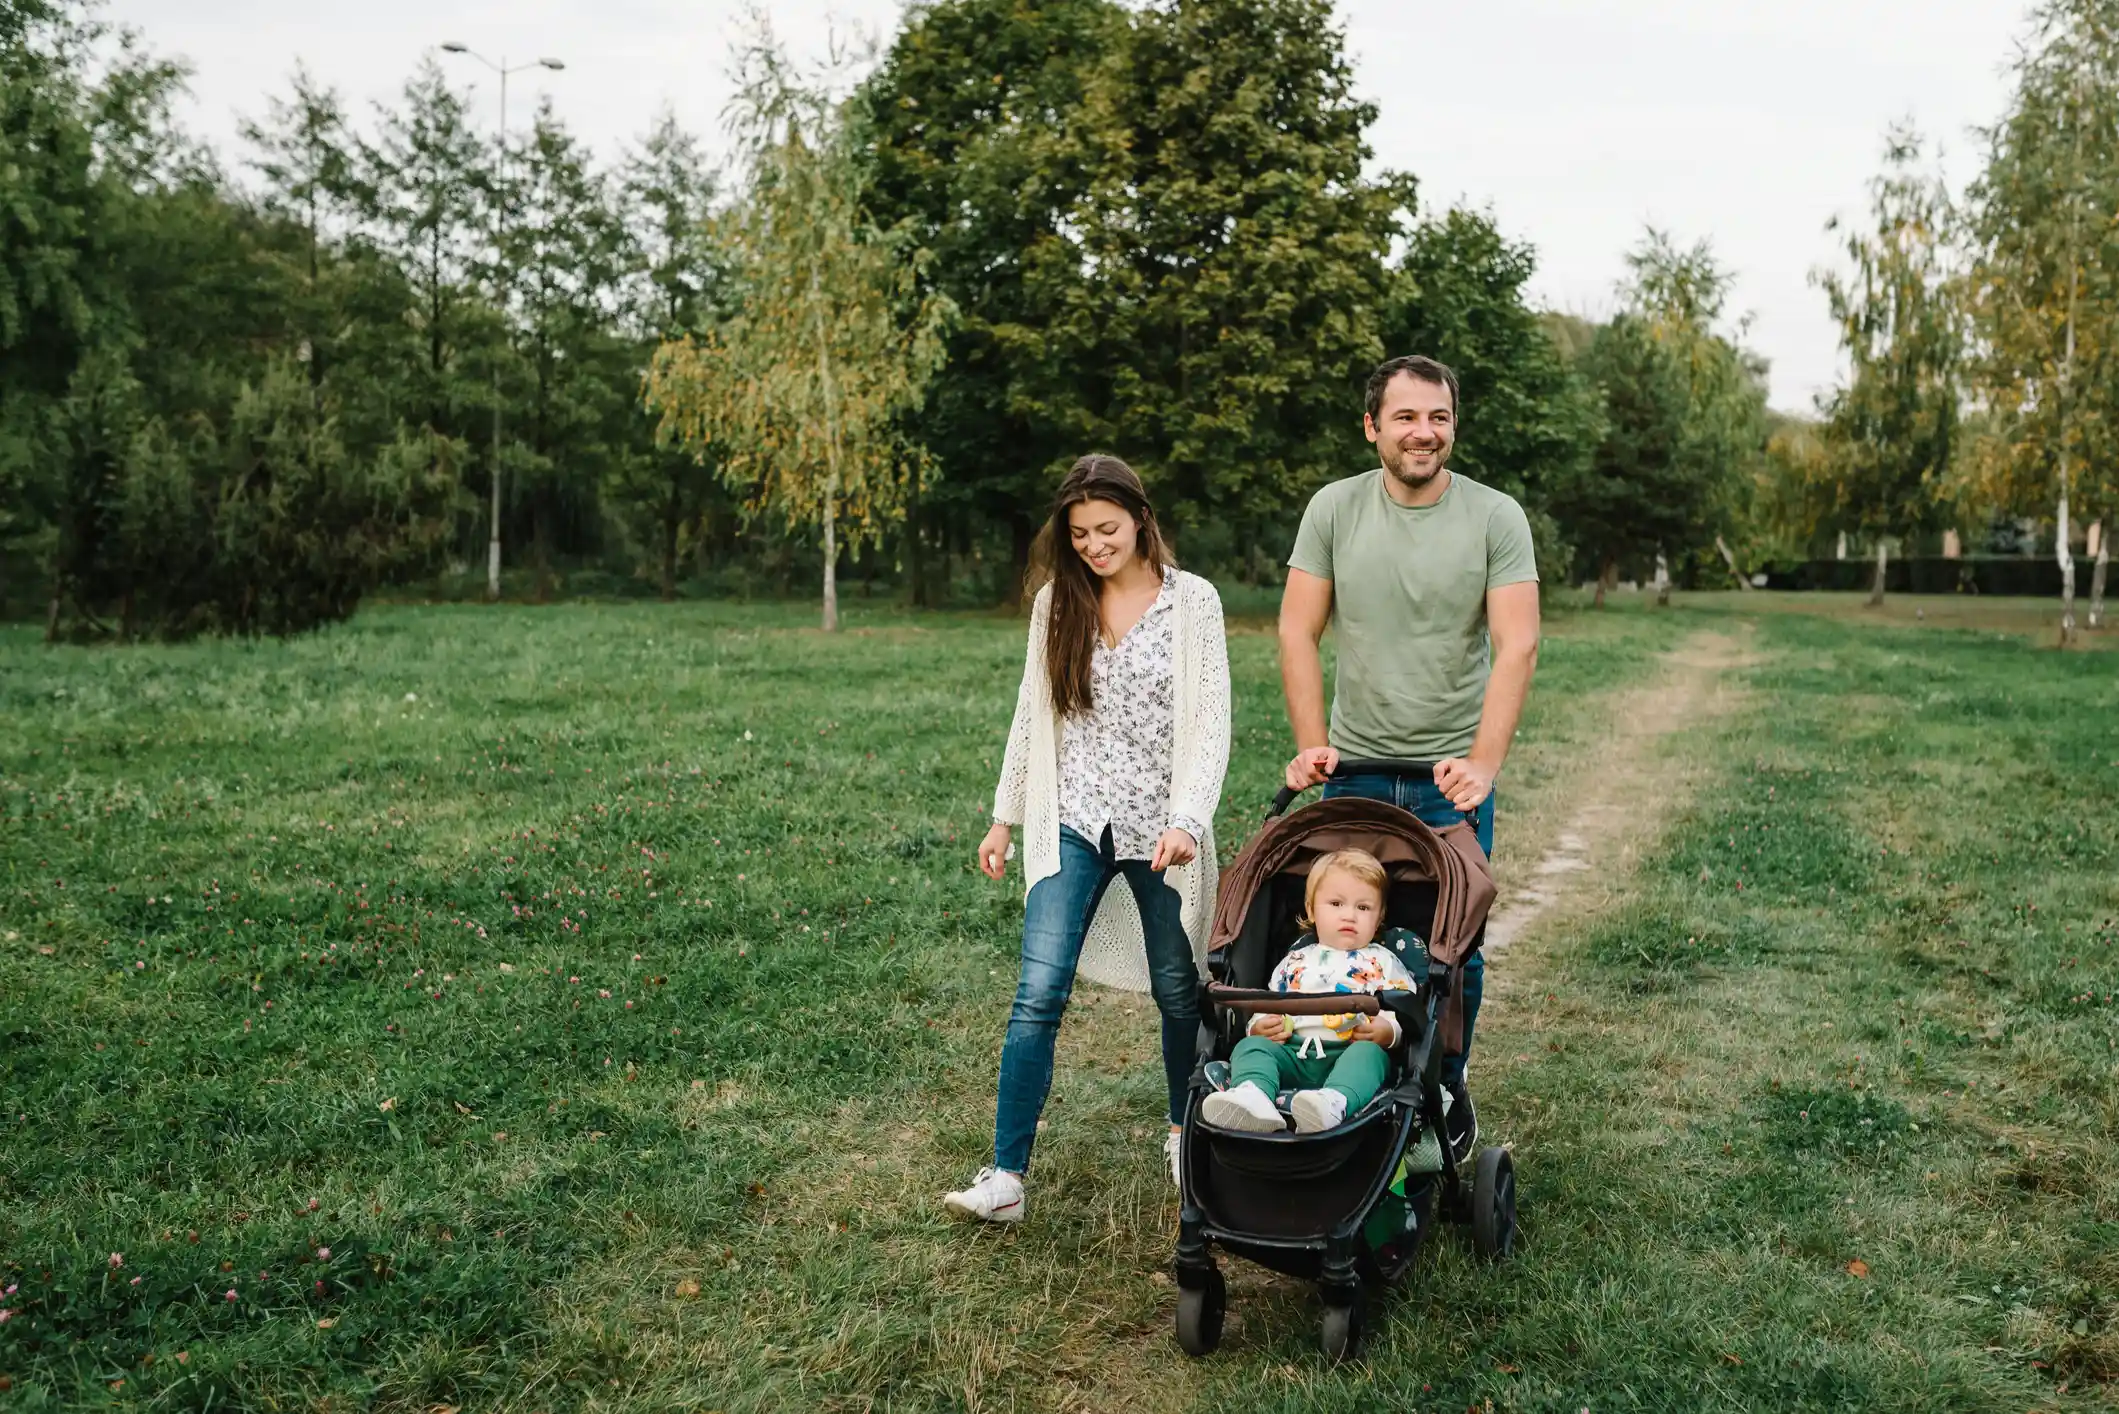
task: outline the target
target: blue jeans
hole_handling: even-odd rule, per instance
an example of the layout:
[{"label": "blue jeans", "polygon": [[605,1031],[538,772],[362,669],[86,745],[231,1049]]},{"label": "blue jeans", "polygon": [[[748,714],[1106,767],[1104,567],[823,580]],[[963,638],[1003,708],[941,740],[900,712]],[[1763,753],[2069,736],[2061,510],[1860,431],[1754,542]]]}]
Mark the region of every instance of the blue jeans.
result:
[{"label": "blue jeans", "polygon": [[994,1167],[1017,1174],[1026,1173],[1037,1126],[1051,1086],[1057,1032],[1071,993],[1086,934],[1108,885],[1121,875],[1132,892],[1143,924],[1152,995],[1162,1017],[1161,1043],[1171,1123],[1180,1122],[1198,1041],[1198,971],[1182,921],[1180,894],[1144,860],[1116,859],[1108,828],[1097,846],[1071,828],[1060,827],[1060,871],[1034,884],[1026,902],[1020,980],[1006,1032],[1000,1067]]},{"label": "blue jeans", "polygon": [[[1491,858],[1495,801],[1492,792],[1471,817],[1457,809],[1427,775],[1405,776],[1379,774],[1344,777],[1327,783],[1323,793],[1325,798],[1352,796],[1386,801],[1399,806],[1434,828],[1462,823],[1473,823],[1480,848]],[[1484,953],[1475,951],[1463,963],[1463,1048],[1458,1054],[1444,1056],[1443,1077],[1446,1083],[1461,1083],[1483,994]]]}]

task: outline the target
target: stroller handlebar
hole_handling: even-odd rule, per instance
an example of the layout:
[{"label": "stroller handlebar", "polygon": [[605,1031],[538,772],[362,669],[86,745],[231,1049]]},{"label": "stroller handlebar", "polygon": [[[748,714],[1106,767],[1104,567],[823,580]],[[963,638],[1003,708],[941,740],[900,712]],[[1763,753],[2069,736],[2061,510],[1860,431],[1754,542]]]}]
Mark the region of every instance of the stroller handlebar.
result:
[{"label": "stroller handlebar", "polygon": [[1240,1013],[1274,1013],[1286,1015],[1333,1015],[1353,1013],[1375,1017],[1383,1008],[1374,993],[1351,993],[1300,994],[1231,987],[1214,983],[1209,989],[1209,996],[1215,1005]]},{"label": "stroller handlebar", "polygon": [[[1433,775],[1435,763],[1422,760],[1380,758],[1376,759],[1342,759],[1328,779],[1377,774],[1402,776]],[[1266,815],[1267,820],[1275,819],[1282,815],[1302,792],[1283,786],[1276,795]]]}]

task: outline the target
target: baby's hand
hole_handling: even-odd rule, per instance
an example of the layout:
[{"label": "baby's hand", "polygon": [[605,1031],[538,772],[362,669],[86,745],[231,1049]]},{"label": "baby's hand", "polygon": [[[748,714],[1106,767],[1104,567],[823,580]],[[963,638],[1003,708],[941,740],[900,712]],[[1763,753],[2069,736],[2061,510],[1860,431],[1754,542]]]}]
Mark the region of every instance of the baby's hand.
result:
[{"label": "baby's hand", "polygon": [[1373,1016],[1364,1016],[1348,1035],[1350,1041],[1370,1041],[1387,1048],[1395,1041],[1397,1032],[1393,1022],[1381,1015]]},{"label": "baby's hand", "polygon": [[1291,1033],[1288,1018],[1284,1015],[1272,1014],[1255,1016],[1250,1026],[1250,1034],[1278,1043],[1285,1043]]}]

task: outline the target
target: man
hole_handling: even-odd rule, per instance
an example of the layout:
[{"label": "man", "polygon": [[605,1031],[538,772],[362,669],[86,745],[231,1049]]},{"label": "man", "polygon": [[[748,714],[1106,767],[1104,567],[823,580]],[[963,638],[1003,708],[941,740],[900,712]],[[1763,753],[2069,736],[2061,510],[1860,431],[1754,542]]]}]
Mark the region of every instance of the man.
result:
[{"label": "man", "polygon": [[[1367,380],[1364,426],[1382,466],[1320,489],[1306,509],[1290,560],[1279,625],[1283,687],[1298,752],[1285,771],[1287,786],[1299,790],[1329,779],[1342,757],[1433,761],[1433,775],[1364,775],[1328,781],[1325,795],[1356,795],[1392,801],[1434,827],[1469,820],[1488,855],[1492,851],[1493,787],[1516,729],[1534,670],[1539,634],[1538,584],[1528,520],[1514,498],[1449,470],[1457,430],[1458,386],[1453,370],[1431,358],[1412,356],[1387,360]],[[1444,1059],[1444,1081],[1452,1097],[1447,1126],[1459,1158],[1470,1155],[1478,1130],[1464,1071],[1483,988],[1483,955],[1474,952],[1465,965],[1462,1052]],[[1319,642],[1328,623],[1335,628],[1338,666],[1329,728],[1326,720]]]}]

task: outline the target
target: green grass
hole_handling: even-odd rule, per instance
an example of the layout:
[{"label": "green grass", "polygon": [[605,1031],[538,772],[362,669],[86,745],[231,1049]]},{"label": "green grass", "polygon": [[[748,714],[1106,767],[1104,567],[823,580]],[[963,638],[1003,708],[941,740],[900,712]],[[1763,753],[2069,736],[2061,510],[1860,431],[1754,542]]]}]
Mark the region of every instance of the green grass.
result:
[{"label": "green grass", "polygon": [[[1229,1340],[1211,1362],[1186,1362],[1169,1337],[1174,1206],[1159,1160],[1153,1015],[1141,1000],[1085,992],[1069,1025],[1026,1226],[998,1233],[951,1227],[934,1199],[983,1160],[1020,898],[972,872],[1023,648],[1016,621],[855,610],[835,640],[798,607],[389,608],[298,643],[47,652],[19,629],[0,632],[0,1282],[0,1368],[10,1409],[1264,1409],[1953,1409],[2095,1406],[2119,1376],[2119,779],[2119,689],[2103,655],[2060,655],[1981,633],[1747,615],[1724,600],[1702,607],[1557,616],[1503,804],[1503,863],[1597,763],[1613,715],[1665,651],[1702,630],[1748,634],[1745,705],[1672,740],[1697,787],[1650,802],[1656,843],[1593,917],[1561,918],[1500,962],[1477,1069],[1488,1129],[1516,1145],[1526,1191],[1519,1259],[1487,1270],[1444,1233],[1352,1369],[1319,1366],[1307,1291],[1234,1266]],[[1271,637],[1250,620],[1233,635],[1238,751],[1218,829],[1232,849],[1270,795],[1284,749]]]}]

